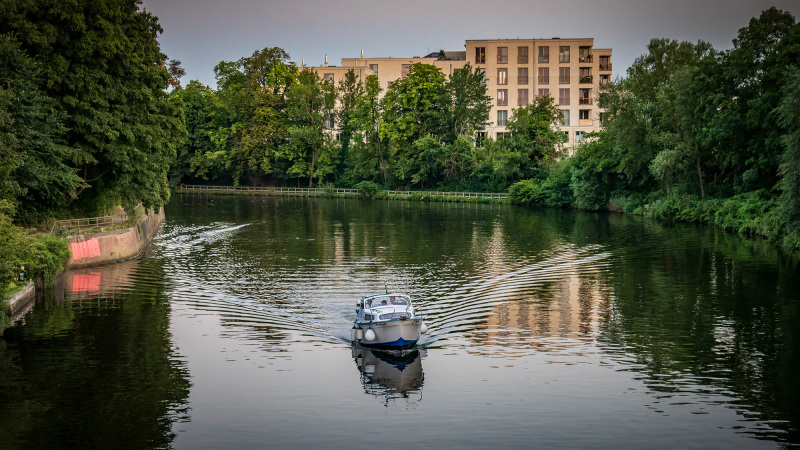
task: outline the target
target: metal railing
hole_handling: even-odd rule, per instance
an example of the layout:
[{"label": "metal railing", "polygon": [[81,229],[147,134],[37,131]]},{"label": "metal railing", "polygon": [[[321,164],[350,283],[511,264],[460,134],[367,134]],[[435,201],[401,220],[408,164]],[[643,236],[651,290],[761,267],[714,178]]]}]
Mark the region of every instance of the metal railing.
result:
[{"label": "metal railing", "polygon": [[606,71],[611,71],[612,69],[612,63],[608,63],[602,64],[602,62],[599,66],[599,70]]},{"label": "metal railing", "polygon": [[[68,235],[85,234],[100,233],[120,227],[128,222],[128,216],[124,209],[112,215],[88,218],[70,219],[60,220],[55,222],[51,229],[50,235],[61,234]],[[143,207],[140,205],[135,208],[136,216],[140,216],[144,211]]]},{"label": "metal railing", "polygon": [[[228,186],[184,185],[178,185],[178,191],[188,193],[234,193],[256,195],[316,196],[322,196],[330,194],[341,194],[356,195],[360,193],[359,189],[343,188],[305,188],[283,187],[262,187]],[[389,196],[409,197],[415,195],[461,198],[479,198],[502,199],[508,198],[508,193],[458,192],[434,191],[407,191],[383,190],[379,192]]]}]

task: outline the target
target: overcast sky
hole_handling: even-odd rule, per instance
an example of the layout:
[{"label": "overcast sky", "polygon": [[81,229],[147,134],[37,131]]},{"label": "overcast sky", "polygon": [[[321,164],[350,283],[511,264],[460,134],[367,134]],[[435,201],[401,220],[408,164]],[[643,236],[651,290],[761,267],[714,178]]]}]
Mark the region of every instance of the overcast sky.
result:
[{"label": "overcast sky", "polygon": [[207,85],[215,86],[213,67],[221,61],[234,61],[266,47],[282,47],[298,65],[303,57],[307,65],[321,65],[327,53],[330,65],[340,65],[342,57],[358,57],[362,49],[366,57],[400,57],[423,56],[432,50],[463,50],[466,39],[592,37],[596,48],[613,48],[614,76],[623,75],[635,58],[644,53],[650,38],[659,37],[690,41],[705,40],[718,49],[728,49],[737,32],[762,11],[775,6],[798,17],[800,4],[797,0],[681,0],[659,1],[637,0],[527,0],[449,0],[143,0],[144,9],[157,16],[164,31],[160,39],[162,50],[169,58],[180,60],[187,73],[183,83],[196,79]]}]

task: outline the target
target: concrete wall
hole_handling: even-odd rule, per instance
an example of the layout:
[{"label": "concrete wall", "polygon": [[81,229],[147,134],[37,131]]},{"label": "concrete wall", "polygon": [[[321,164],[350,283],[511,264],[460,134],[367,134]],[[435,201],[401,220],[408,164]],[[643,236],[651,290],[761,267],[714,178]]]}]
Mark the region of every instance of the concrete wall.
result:
[{"label": "concrete wall", "polygon": [[[73,254],[66,268],[86,267],[133,257],[139,254],[144,245],[155,233],[158,227],[164,218],[164,211],[162,207],[157,213],[150,212],[142,218],[137,226],[121,230],[103,233],[72,236],[68,237]],[[3,309],[13,321],[25,314],[33,306],[36,295],[34,283],[30,283],[25,288],[8,299],[1,302]],[[95,278],[88,278],[89,286]],[[91,276],[97,275],[92,272]]]},{"label": "concrete wall", "polygon": [[70,236],[69,239],[73,257],[67,262],[67,268],[82,267],[94,265],[129,258],[137,255],[144,245],[155,232],[158,226],[164,220],[164,211],[162,207],[158,212],[151,212],[144,216],[136,227],[104,233]]}]

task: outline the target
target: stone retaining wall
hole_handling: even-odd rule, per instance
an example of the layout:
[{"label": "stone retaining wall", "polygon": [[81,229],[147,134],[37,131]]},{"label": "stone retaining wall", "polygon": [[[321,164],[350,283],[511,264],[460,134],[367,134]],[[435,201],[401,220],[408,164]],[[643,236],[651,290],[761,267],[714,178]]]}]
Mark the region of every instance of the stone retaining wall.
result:
[{"label": "stone retaining wall", "polygon": [[134,257],[140,252],[144,245],[156,231],[158,226],[164,220],[164,211],[162,207],[158,212],[150,212],[142,218],[137,226],[121,230],[102,233],[71,236],[68,237],[72,252],[72,257],[67,264],[67,268],[89,266]]}]

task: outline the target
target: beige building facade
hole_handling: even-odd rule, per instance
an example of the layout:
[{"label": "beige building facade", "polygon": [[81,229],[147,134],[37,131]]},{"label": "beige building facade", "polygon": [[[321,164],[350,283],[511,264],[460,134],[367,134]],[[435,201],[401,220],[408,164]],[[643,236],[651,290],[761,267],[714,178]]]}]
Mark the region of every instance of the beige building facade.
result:
[{"label": "beige building facade", "polygon": [[337,84],[349,70],[354,70],[361,81],[371,74],[377,74],[381,88],[385,91],[392,82],[406,75],[411,65],[417,63],[430,64],[440,68],[447,77],[468,63],[485,74],[487,93],[493,100],[487,128],[476,137],[476,141],[485,138],[501,139],[507,131],[506,124],[516,108],[530,104],[537,96],[551,96],[562,113],[561,130],[567,138],[565,149],[568,155],[573,153],[575,146],[585,139],[589,132],[601,130],[604,111],[597,104],[597,95],[601,87],[610,81],[612,70],[611,58],[613,50],[594,48],[593,38],[578,38],[572,39],[550,38],[552,39],[465,40],[465,51],[447,51],[442,54],[437,52],[421,57],[402,58],[390,57],[364,58],[363,51],[360,58],[343,58],[341,66],[321,66],[312,68],[325,79]]}]

